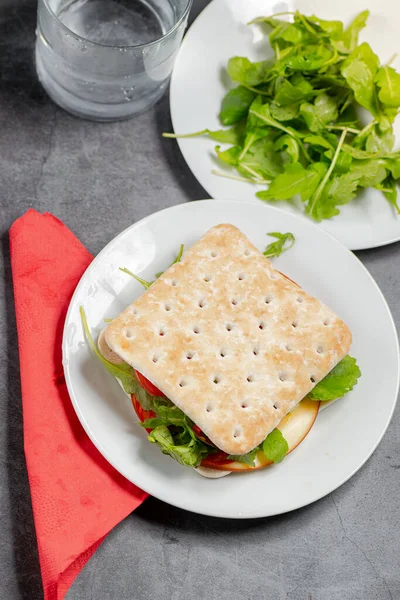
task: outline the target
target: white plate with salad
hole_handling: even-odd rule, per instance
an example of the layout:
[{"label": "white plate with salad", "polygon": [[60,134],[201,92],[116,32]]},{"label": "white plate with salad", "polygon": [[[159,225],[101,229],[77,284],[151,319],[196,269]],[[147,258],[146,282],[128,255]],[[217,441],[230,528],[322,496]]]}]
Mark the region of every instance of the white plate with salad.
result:
[{"label": "white plate with salad", "polygon": [[[203,514],[232,518],[262,517],[287,512],[316,501],[341,485],[363,465],[379,443],[389,423],[396,403],[399,381],[399,353],[397,336],[389,309],[379,289],[367,271],[355,256],[321,228],[296,216],[267,205],[207,200],[180,205],[164,210],[130,226],[104,248],[85,272],[72,298],[65,324],[63,343],[63,363],[70,397],[81,422],[92,441],[109,462],[129,480],[159,499],[184,509]],[[298,446],[289,440],[294,428],[280,428],[283,437],[287,436],[290,446],[283,455],[271,461],[278,463],[217,479],[202,478],[191,466],[198,466],[193,453],[161,452],[157,439],[147,440],[140,408],[125,392],[112,375],[113,368],[90,348],[90,338],[96,341],[104,327],[144,293],[143,288],[172,264],[182,243],[187,250],[213,227],[224,223],[236,226],[258,250],[266,253],[275,268],[332,309],[349,326],[353,339],[351,354],[358,361],[350,360],[350,371],[344,367],[344,380],[325,381],[325,399],[338,397],[329,393],[340,388],[346,395],[322,409],[317,401],[316,419],[310,419],[312,401],[308,397],[298,423],[308,421],[307,434]],[[203,452],[204,438],[191,423],[190,449]],[[206,439],[208,464],[218,453]],[[125,386],[132,373],[123,365]],[[87,324],[86,335],[82,320],[83,309]],[[183,452],[186,441],[181,437],[180,448]],[[263,445],[264,459],[270,450]],[[146,428],[156,427],[145,421]],[[218,260],[213,250],[209,255]]]},{"label": "white plate with salad", "polygon": [[381,246],[400,239],[400,217],[396,183],[400,175],[400,154],[394,150],[400,147],[400,119],[396,117],[400,104],[400,60],[397,55],[400,24],[400,6],[397,0],[340,0],[330,3],[313,0],[274,1],[268,0],[213,0],[199,16],[188,31],[178,55],[171,81],[170,100],[173,128],[176,135],[205,132],[199,136],[178,139],[179,146],[190,169],[211,197],[263,204],[272,203],[282,209],[314,220],[352,250]]}]

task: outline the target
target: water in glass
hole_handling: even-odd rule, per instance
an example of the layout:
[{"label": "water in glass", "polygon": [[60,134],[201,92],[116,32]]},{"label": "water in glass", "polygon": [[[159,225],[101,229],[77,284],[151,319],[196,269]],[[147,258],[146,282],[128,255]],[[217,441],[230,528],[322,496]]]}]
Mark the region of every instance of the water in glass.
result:
[{"label": "water in glass", "polygon": [[158,100],[166,88],[173,64],[186,24],[191,0],[39,0],[36,61],[39,78],[51,97],[59,104],[74,114],[98,120],[113,120],[130,116],[144,111]]}]

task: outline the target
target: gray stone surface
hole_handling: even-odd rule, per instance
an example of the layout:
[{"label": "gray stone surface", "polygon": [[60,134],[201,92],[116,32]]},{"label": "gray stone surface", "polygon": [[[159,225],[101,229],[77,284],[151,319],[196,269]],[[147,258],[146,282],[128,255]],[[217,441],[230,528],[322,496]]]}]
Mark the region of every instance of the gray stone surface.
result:
[{"label": "gray stone surface", "polygon": [[[0,0],[0,219],[2,254],[0,261],[0,565],[0,598],[6,600],[39,600],[42,596],[36,544],[23,450],[20,386],[7,231],[13,220],[31,206],[42,212],[48,210],[63,220],[95,255],[120,230],[156,210],[207,196],[186,167],[175,143],[161,140],[159,132],[170,129],[168,100],[166,96],[151,112],[128,122],[102,125],[76,120],[54,106],[40,89],[33,71],[33,50],[36,6],[33,0]],[[248,522],[226,521],[192,515],[151,498],[112,532],[71,587],[67,600],[193,600],[396,600],[400,598],[399,409],[377,451],[357,475],[330,496],[302,510],[279,517]],[[386,295],[397,325],[400,321],[399,276],[400,244],[358,253]],[[192,17],[208,2],[195,1]]]}]

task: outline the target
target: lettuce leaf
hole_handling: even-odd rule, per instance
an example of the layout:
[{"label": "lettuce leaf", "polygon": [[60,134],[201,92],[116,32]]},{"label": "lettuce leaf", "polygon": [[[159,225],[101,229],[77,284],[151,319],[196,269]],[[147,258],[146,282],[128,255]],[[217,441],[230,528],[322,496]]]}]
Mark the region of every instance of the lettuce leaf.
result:
[{"label": "lettuce leaf", "polygon": [[184,431],[185,434],[189,433],[189,438],[186,443],[182,443],[182,432],[179,432],[175,437],[166,425],[160,425],[151,432],[148,437],[149,441],[158,445],[163,454],[169,455],[179,463],[186,466],[194,467],[198,467],[203,459],[209,454],[209,448],[197,439],[193,439],[189,431]]},{"label": "lettuce leaf", "polygon": [[103,364],[110,373],[120,381],[126,393],[129,394],[135,393],[137,386],[139,385],[137,381],[132,367],[125,363],[116,365],[104,358],[98,349],[91,335],[88,325],[84,309],[81,305],[80,307],[80,314],[85,335],[89,344],[89,345],[96,356]]},{"label": "lettuce leaf", "polygon": [[167,398],[163,397],[159,397],[153,396],[146,391],[139,383],[135,375],[134,382],[133,386],[135,391],[131,392],[136,398],[139,403],[144,410],[156,412],[157,403],[167,405],[174,406]]},{"label": "lettuce leaf", "polygon": [[274,429],[267,437],[264,441],[262,445],[262,449],[267,459],[271,460],[275,463],[281,462],[287,454],[289,447],[287,442],[280,430]]},{"label": "lettuce leaf", "polygon": [[334,400],[343,396],[353,389],[361,375],[361,371],[357,364],[356,359],[348,355],[336,365],[325,378],[320,381],[306,397],[313,400],[324,401]]},{"label": "lettuce leaf", "polygon": [[146,429],[155,427],[162,424],[168,426],[183,426],[181,427],[191,426],[191,423],[186,415],[175,405],[167,399],[155,397],[152,397],[152,409],[156,414],[158,416],[147,420],[140,424]]},{"label": "lettuce leaf", "polygon": [[152,430],[148,438],[152,443],[156,443],[164,454],[168,454],[178,462],[183,465],[195,467],[199,465],[204,458],[214,451],[210,447],[203,443],[196,435],[192,428],[192,423],[188,417],[176,406],[167,399],[153,398],[153,405],[152,410],[156,413],[156,417],[148,419],[139,425],[145,428]]},{"label": "lettuce leaf", "polygon": [[168,403],[173,404],[165,398],[152,396],[145,391],[139,383],[132,367],[126,363],[116,365],[104,358],[98,349],[91,335],[87,321],[85,312],[82,306],[80,308],[80,314],[85,335],[90,347],[95,355],[109,372],[112,375],[120,381],[125,392],[129,395],[134,394],[144,410],[154,410],[155,402],[157,401],[164,404]]}]

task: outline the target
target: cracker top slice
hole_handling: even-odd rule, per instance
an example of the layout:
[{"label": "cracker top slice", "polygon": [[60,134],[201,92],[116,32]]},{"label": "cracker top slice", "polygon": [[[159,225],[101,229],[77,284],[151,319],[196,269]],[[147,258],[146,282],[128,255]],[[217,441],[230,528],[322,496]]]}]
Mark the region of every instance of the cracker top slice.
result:
[{"label": "cracker top slice", "polygon": [[104,335],[111,349],[152,382],[200,428],[218,448],[229,454],[244,454],[256,447],[332,368],[348,353],[351,343],[351,334],[347,326],[331,310],[279,273],[253,244],[235,226],[224,224],[213,228],[188,250],[181,262],[170,267],[151,287],[108,326]]}]

